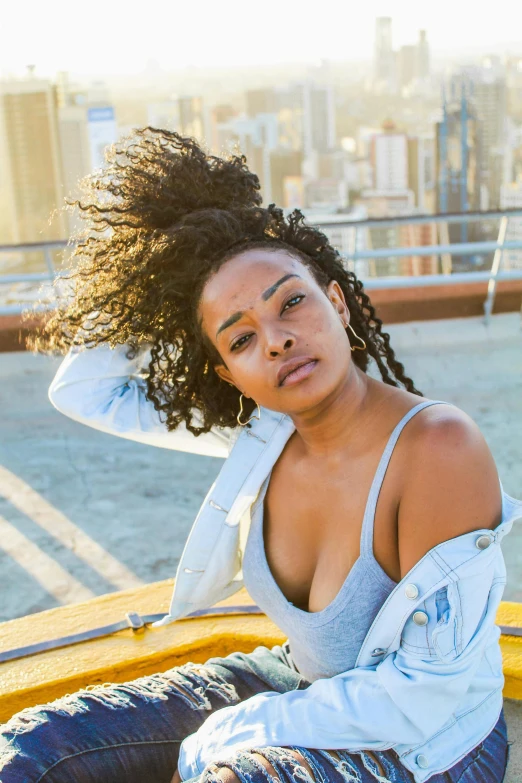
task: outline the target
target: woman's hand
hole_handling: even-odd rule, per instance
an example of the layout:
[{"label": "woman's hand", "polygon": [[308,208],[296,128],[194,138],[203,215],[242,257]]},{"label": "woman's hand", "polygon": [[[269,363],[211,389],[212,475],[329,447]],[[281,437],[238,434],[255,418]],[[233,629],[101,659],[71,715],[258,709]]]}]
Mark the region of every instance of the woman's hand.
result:
[{"label": "woman's hand", "polygon": [[173,777],[171,781],[171,783],[181,783],[181,778],[179,772],[177,767]]}]

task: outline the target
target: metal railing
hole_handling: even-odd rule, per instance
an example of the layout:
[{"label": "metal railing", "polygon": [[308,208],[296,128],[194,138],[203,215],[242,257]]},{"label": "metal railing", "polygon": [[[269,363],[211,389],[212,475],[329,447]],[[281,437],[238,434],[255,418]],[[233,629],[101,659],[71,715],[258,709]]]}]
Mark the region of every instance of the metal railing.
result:
[{"label": "metal railing", "polygon": [[[382,259],[435,256],[441,259],[442,272],[437,274],[370,276],[360,276],[366,289],[385,289],[447,284],[458,284],[474,282],[487,282],[487,291],[484,303],[484,321],[488,323],[493,309],[498,280],[522,280],[522,228],[520,239],[508,240],[509,219],[518,218],[522,222],[522,208],[513,210],[425,215],[412,215],[380,219],[376,218],[359,221],[350,220],[349,216],[336,214],[325,216],[313,224],[327,234],[333,229],[347,229],[350,237],[349,247],[337,247],[348,267],[354,267],[357,261]],[[360,248],[364,229],[396,227],[400,225],[429,224],[458,224],[499,218],[498,239],[490,241],[460,242],[447,242],[429,245],[372,248],[366,249]],[[0,245],[0,270],[2,265],[2,256],[10,253],[43,252],[46,271],[5,274],[0,274],[0,286],[19,284],[52,283],[62,273],[55,267],[53,252],[71,248],[71,244],[64,241],[18,245]],[[481,271],[452,272],[452,258],[456,256],[474,256],[485,253],[494,253],[490,269]],[[52,301],[38,305],[21,301],[0,305],[0,315],[21,314],[25,309],[36,313],[53,308]],[[504,255],[509,250],[520,251],[521,269],[503,269]]]}]

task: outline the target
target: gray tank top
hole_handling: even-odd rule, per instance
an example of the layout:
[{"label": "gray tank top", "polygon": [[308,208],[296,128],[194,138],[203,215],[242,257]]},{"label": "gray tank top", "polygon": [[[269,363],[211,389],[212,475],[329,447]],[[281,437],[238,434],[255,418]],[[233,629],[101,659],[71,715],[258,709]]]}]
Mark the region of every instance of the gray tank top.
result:
[{"label": "gray tank top", "polygon": [[291,661],[296,669],[311,682],[320,678],[331,677],[353,668],[363,641],[380,608],[397,583],[386,574],[373,555],[373,533],[375,512],[380,489],[395,445],[404,426],[420,410],[434,404],[450,404],[437,400],[427,400],[415,406],[406,413],[393,430],[381,458],[369,492],[362,525],[359,556],[334,599],[320,612],[308,612],[295,606],[285,598],[272,575],[266,558],[263,536],[263,504],[270,477],[265,480],[252,507],[251,524],[245,548],[243,563],[244,584],[250,596],[272,621],[287,635]]}]

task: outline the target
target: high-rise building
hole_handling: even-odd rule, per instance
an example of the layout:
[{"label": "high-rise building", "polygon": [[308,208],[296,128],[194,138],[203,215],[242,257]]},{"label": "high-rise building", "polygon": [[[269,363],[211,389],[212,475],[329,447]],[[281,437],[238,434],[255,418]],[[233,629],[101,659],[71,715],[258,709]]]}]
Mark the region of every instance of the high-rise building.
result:
[{"label": "high-rise building", "polygon": [[182,134],[193,137],[201,141],[207,136],[208,128],[203,99],[197,96],[183,96],[178,98],[179,110],[179,118]]},{"label": "high-rise building", "polygon": [[506,138],[507,98],[506,82],[502,73],[496,72],[492,69],[484,68],[477,75],[474,85],[474,101],[479,122],[479,141],[483,166],[482,179],[488,191],[488,207],[493,210],[500,206],[500,190],[503,180],[503,160],[505,152]]},{"label": "high-rise building", "polygon": [[[269,199],[265,196],[264,200],[274,202],[280,206],[287,206],[286,202],[288,197],[288,186],[285,182],[286,178],[292,178],[291,182],[297,177],[301,177],[302,173],[303,153],[292,151],[275,149],[269,152],[270,170],[270,195]],[[263,193],[266,193],[264,186]]]},{"label": "high-rise building", "polygon": [[[336,141],[335,118],[335,99],[333,87],[327,84],[315,84],[311,79],[306,81],[295,83],[286,88],[279,89],[276,94],[277,111],[283,122],[288,125],[286,131],[282,128],[283,134],[287,134],[289,138],[289,146],[293,146],[293,134],[296,130],[300,137],[300,147],[307,158],[314,152],[327,152],[335,147]],[[289,130],[291,125],[294,130]]]},{"label": "high-rise building", "polygon": [[319,153],[333,150],[336,144],[335,111],[334,91],[332,85],[317,85],[306,81],[303,85],[303,129],[304,133],[303,146],[305,156],[313,150]]},{"label": "high-rise building", "polygon": [[[453,84],[450,97],[443,91],[442,119],[436,125],[436,169],[437,191],[437,211],[442,213],[453,212],[463,212],[480,209],[482,205],[479,126],[471,97],[470,85],[461,81],[458,92]],[[467,236],[467,226],[464,222],[460,227],[450,226],[451,241],[457,241],[457,235],[460,231],[461,241],[465,241]]]},{"label": "high-rise building", "polygon": [[90,162],[91,170],[102,168],[105,162],[105,152],[107,147],[115,143],[118,137],[118,130],[113,106],[91,106],[87,108],[87,121],[90,155]]},{"label": "high-rise building", "polygon": [[319,176],[317,168],[317,156],[335,150],[337,139],[336,135],[335,96],[333,86],[329,84],[317,83],[311,77],[305,81],[293,83],[287,86],[277,88],[274,92],[275,100],[274,116],[278,119],[278,147],[289,152],[301,152],[304,156],[304,164],[308,177],[315,178]]},{"label": "high-rise building", "polygon": [[374,175],[373,189],[379,191],[405,191],[408,187],[408,151],[407,134],[397,130],[393,122],[388,120],[383,124],[382,132],[373,136],[370,146],[370,159],[372,164]]},{"label": "high-rise building", "polygon": [[377,17],[375,27],[374,62],[374,83],[379,87],[384,87],[389,90],[394,88],[395,82],[395,54],[393,50],[392,39],[392,21],[391,17]]},{"label": "high-rise building", "polygon": [[[397,194],[409,192],[413,193],[413,205],[421,212],[435,212],[434,196],[435,192],[435,137],[429,134],[410,135],[397,129],[392,120],[386,120],[379,132],[368,128],[367,153],[372,173],[371,183],[368,188],[376,193]],[[409,194],[406,201],[409,205]]]},{"label": "high-rise building", "polygon": [[[70,100],[58,109],[58,122],[64,193],[70,199],[78,196],[78,184],[81,178],[105,165],[105,154],[107,147],[115,143],[119,137],[113,106],[92,106],[87,103],[84,95],[80,93],[76,97],[77,104]],[[78,213],[68,212],[68,232],[73,232],[82,225]]]},{"label": "high-rise building", "polygon": [[431,134],[422,134],[408,137],[408,186],[414,193],[416,207],[423,213],[432,213],[436,211],[435,196],[435,137]]},{"label": "high-rise building", "polygon": [[416,77],[422,80],[427,79],[430,75],[430,50],[427,38],[426,30],[419,30],[419,39],[416,47],[417,51]]},{"label": "high-rise building", "polygon": [[[500,209],[522,209],[522,174],[516,182],[501,186],[500,193]],[[507,269],[512,268],[522,269],[522,249],[515,249],[513,250],[505,250],[502,257],[503,267]],[[522,241],[522,217],[509,217],[506,235],[506,241]]]},{"label": "high-rise building", "polygon": [[32,73],[25,79],[0,82],[0,169],[2,173],[0,183],[1,193],[0,228],[2,241],[9,243],[26,243],[66,238],[66,220],[63,212],[59,211],[50,218],[55,209],[63,206],[63,188],[59,145],[56,90],[48,81],[35,78]]},{"label": "high-rise building", "polygon": [[500,203],[500,187],[505,180],[504,171],[504,158],[508,141],[507,104],[507,89],[504,68],[497,58],[490,57],[485,59],[482,66],[473,66],[463,67],[453,75],[450,86],[452,98],[464,91],[477,123],[477,162],[480,172],[480,179],[483,191],[482,208],[497,209]]}]

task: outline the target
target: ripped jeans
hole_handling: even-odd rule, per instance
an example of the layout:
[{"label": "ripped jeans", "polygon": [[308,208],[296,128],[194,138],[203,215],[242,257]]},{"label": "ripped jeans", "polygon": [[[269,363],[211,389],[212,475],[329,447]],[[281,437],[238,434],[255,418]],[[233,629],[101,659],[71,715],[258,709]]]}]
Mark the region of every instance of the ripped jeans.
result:
[{"label": "ripped jeans", "polygon": [[[196,731],[211,712],[270,689],[279,693],[309,687],[310,682],[300,675],[292,661],[289,645],[259,646],[250,654],[235,652],[225,657],[212,657],[203,664],[187,663],[164,672],[122,684],[96,685],[42,706],[25,709],[0,728],[0,783],[169,783],[176,769],[180,743],[188,735]],[[236,752],[231,758],[208,765],[200,776],[190,779],[190,783],[221,783],[219,768],[230,767],[241,783],[268,783],[271,778],[259,755],[270,763],[282,783],[329,783],[414,783],[413,776],[401,763],[395,751],[331,751],[302,748],[261,747]],[[501,783],[504,777],[508,751],[505,720],[502,712],[498,722],[488,737],[448,771],[431,777],[428,783]]]}]

